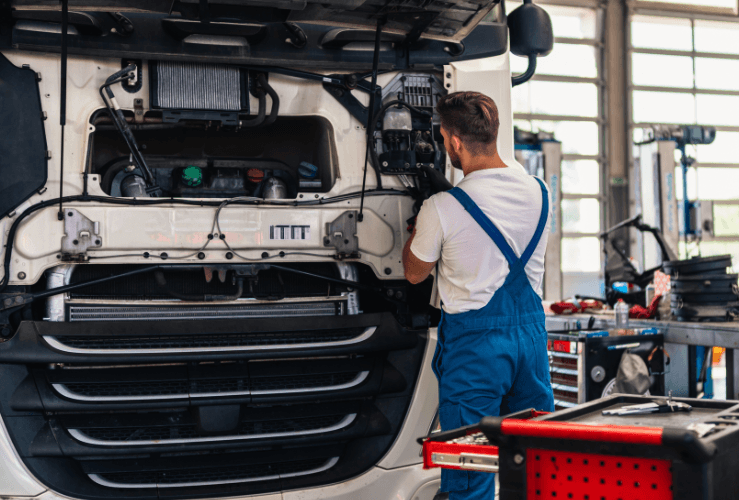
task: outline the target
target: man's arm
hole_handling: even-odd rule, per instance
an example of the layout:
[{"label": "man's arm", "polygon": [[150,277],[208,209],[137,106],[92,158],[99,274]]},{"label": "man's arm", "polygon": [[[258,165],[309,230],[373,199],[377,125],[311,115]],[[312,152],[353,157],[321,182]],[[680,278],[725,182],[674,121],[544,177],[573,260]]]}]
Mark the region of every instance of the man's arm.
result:
[{"label": "man's arm", "polygon": [[410,248],[413,240],[416,234],[416,227],[414,226],[413,232],[407,241],[403,250],[402,256],[404,268],[405,276],[410,283],[415,284],[422,282],[428,277],[435,266],[437,262],[425,262],[414,255]]}]

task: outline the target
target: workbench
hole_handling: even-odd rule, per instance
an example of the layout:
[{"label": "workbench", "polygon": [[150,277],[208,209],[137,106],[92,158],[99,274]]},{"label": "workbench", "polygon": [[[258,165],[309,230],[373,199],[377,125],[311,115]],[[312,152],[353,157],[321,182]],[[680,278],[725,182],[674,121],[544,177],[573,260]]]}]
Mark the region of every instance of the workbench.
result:
[{"label": "workbench", "polygon": [[[688,382],[697,380],[696,367],[696,346],[719,347],[726,348],[726,387],[727,399],[739,399],[739,321],[729,322],[695,322],[640,320],[629,320],[629,328],[657,328],[664,336],[665,347],[674,361],[681,358],[675,354],[679,351],[685,351],[687,377],[683,382],[687,389],[686,394],[678,394],[683,391],[676,391],[676,395],[683,395],[696,398],[696,384]],[[570,315],[547,315],[546,327],[549,332],[568,330],[587,329],[590,321],[593,317],[592,329],[611,330],[615,329],[615,321],[612,315],[590,314],[572,314]],[[672,370],[677,370],[673,365]]]}]

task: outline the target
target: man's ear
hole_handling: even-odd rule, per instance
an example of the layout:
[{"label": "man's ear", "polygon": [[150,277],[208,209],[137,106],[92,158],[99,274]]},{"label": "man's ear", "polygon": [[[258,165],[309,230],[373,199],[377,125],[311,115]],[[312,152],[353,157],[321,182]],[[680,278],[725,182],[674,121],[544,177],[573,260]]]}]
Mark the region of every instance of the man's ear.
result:
[{"label": "man's ear", "polygon": [[462,149],[462,141],[456,135],[452,135],[451,137],[451,141],[455,152],[460,152]]}]

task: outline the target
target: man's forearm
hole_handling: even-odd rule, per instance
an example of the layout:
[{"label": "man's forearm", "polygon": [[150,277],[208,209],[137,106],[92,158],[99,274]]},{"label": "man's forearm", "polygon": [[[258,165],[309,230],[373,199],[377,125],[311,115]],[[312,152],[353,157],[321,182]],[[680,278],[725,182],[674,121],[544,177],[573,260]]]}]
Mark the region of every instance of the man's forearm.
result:
[{"label": "man's forearm", "polygon": [[405,244],[402,253],[402,257],[404,268],[407,272],[408,268],[409,258],[410,252],[410,248],[414,237],[416,233],[416,229],[414,225],[411,235]]}]

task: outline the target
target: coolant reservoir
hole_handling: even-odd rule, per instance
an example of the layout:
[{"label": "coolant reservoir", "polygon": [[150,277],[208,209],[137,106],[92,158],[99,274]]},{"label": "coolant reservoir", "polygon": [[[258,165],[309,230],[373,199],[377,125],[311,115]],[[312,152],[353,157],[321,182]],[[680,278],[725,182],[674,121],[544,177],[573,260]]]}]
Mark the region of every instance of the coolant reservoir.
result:
[{"label": "coolant reservoir", "polygon": [[400,133],[408,136],[412,130],[412,119],[410,110],[404,107],[392,106],[387,109],[383,118],[383,133]]}]

